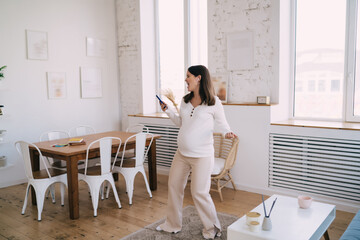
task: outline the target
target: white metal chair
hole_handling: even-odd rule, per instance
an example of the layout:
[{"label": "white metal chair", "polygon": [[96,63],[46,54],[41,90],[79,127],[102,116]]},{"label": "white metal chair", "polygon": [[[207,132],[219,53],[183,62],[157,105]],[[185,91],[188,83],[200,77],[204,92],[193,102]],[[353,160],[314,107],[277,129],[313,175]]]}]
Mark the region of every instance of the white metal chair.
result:
[{"label": "white metal chair", "polygon": [[[38,211],[38,221],[41,221],[41,214],[43,209],[45,194],[49,186],[53,186],[53,184],[58,182],[62,183],[60,187],[61,193],[61,205],[64,205],[64,199],[65,185],[67,188],[67,175],[65,171],[57,169],[52,168],[48,168],[47,164],[41,152],[37,146],[33,144],[22,141],[15,142],[15,147],[18,152],[22,158],[24,162],[25,172],[28,179],[28,182],[26,190],[25,198],[22,210],[22,214],[24,214],[26,209],[28,196],[31,185],[34,189],[36,194],[37,207]],[[37,171],[32,170],[30,155],[29,150],[29,146],[34,147],[38,151],[40,160],[45,165],[45,169]]]},{"label": "white metal chair", "polygon": [[[112,137],[105,137],[100,139],[96,140],[89,144],[86,154],[85,164],[85,168],[79,170],[79,180],[83,180],[87,183],[89,187],[92,200],[92,204],[94,209],[94,216],[97,216],[97,211],[100,191],[101,187],[106,181],[110,183],[113,189],[115,198],[119,208],[121,208],[121,206],[117,191],[115,185],[111,170],[111,161],[112,145],[112,141],[115,140],[119,141],[119,146],[117,149],[117,153],[118,153],[122,143],[120,138]],[[88,167],[89,154],[90,148],[95,144],[99,144],[100,150],[100,165]],[[116,154],[114,161],[116,163],[117,154]]]},{"label": "white metal chair", "polygon": [[[61,139],[70,137],[68,133],[68,132],[61,130],[50,130],[52,131],[47,131],[41,134],[40,137],[40,142],[45,141],[49,141]],[[48,163],[50,168],[58,169],[59,170],[66,170],[66,162],[58,159],[54,159],[50,157],[45,157]],[[47,198],[50,192],[51,193],[52,201],[54,204],[55,202],[55,189],[52,185],[46,195]]]},{"label": "white metal chair", "polygon": [[[132,201],[134,186],[134,180],[137,173],[139,172],[143,175],[145,182],[146,187],[150,197],[152,197],[152,195],[145,172],[143,164],[145,159],[147,155],[153,140],[153,134],[147,133],[138,133],[131,136],[126,140],[124,145],[124,149],[126,149],[126,146],[130,140],[135,138],[135,157],[131,158],[125,158],[125,151],[123,151],[121,161],[113,161],[112,171],[120,173],[124,176],[126,184],[126,188],[129,200],[129,204],[132,205]],[[150,135],[151,137],[149,147],[146,148],[146,137]],[[109,189],[107,191],[106,197],[108,197]]]},{"label": "white metal chair", "polygon": [[[126,130],[126,132],[130,132],[139,133],[143,132],[145,133],[149,133],[149,128],[142,124],[136,124],[129,126]],[[124,158],[126,159],[135,157],[135,149],[127,149],[129,150],[125,150],[125,153]],[[120,153],[121,155],[123,154],[121,153]]]},{"label": "white metal chair", "polygon": [[132,124],[134,125],[130,125],[126,130],[126,132],[134,132],[138,133],[142,132],[149,133],[149,131],[148,127],[144,126],[146,125],[140,124]]},{"label": "white metal chair", "polygon": [[92,134],[96,133],[95,129],[91,126],[83,125],[79,125],[81,126],[74,127],[69,130],[69,133],[70,137],[84,136],[85,135]]},{"label": "white metal chair", "polygon": [[216,188],[212,188],[209,190],[218,192],[220,196],[220,200],[223,201],[221,189],[226,186],[230,181],[235,191],[236,189],[232,177],[230,173],[231,168],[233,167],[236,159],[238,148],[239,140],[238,138],[228,139],[223,138],[222,134],[218,133],[214,133],[214,148],[215,152],[214,167],[211,177],[212,182],[216,184]]},{"label": "white metal chair", "polygon": [[[61,139],[65,138],[69,138],[70,136],[68,133],[68,132],[61,130],[50,130],[52,131],[47,131],[41,134],[40,137],[40,142],[45,141],[49,141]],[[59,169],[62,170],[66,169],[66,162],[58,159],[54,159],[50,157],[46,157],[47,160],[51,168]]]},{"label": "white metal chair", "polygon": [[[70,137],[76,137],[83,136],[96,133],[96,131],[92,126],[84,125],[80,125],[75,127],[74,127],[70,129],[68,133]],[[92,163],[94,163],[99,162],[99,158],[94,158],[90,159]],[[81,160],[77,163],[81,164],[84,164],[84,160]],[[91,164],[92,167],[95,164]]]}]

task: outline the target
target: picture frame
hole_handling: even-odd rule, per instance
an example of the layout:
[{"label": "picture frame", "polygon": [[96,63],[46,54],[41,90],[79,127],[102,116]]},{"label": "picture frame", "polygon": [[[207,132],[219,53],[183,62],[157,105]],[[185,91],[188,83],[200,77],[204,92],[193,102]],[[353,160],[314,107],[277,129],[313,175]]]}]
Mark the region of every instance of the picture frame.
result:
[{"label": "picture frame", "polygon": [[51,99],[64,99],[67,97],[66,84],[66,73],[62,72],[47,72],[47,80],[48,98]]},{"label": "picture frame", "polygon": [[228,78],[229,78],[227,73],[214,73],[216,74],[211,74],[211,78],[215,91],[215,95],[218,96],[222,103],[227,103],[228,99]]},{"label": "picture frame", "polygon": [[86,40],[86,55],[92,57],[106,57],[107,45],[105,40],[98,39],[91,37],[87,37]]},{"label": "picture frame", "polygon": [[27,58],[33,60],[48,60],[48,39],[47,32],[35,31],[30,30],[26,30],[27,53]]},{"label": "picture frame", "polygon": [[92,68],[82,67],[80,68],[81,84],[81,98],[101,98],[102,96],[102,86],[101,73],[101,69],[97,68]]},{"label": "picture frame", "polygon": [[234,70],[245,70],[254,68],[254,37],[252,31],[243,31],[239,32],[231,33],[227,34],[227,70],[233,71]]}]

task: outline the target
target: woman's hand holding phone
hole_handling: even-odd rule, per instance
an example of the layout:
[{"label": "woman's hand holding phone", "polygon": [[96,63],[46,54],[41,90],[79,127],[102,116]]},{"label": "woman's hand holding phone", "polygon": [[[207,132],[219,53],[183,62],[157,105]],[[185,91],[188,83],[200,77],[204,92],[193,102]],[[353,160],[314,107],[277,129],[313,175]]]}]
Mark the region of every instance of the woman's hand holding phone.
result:
[{"label": "woman's hand holding phone", "polygon": [[160,103],[161,107],[161,109],[165,112],[167,109],[168,108],[166,104],[164,103]]},{"label": "woman's hand holding phone", "polygon": [[166,103],[163,102],[157,94],[156,96],[158,99],[162,110],[165,112],[167,109],[168,108]]}]

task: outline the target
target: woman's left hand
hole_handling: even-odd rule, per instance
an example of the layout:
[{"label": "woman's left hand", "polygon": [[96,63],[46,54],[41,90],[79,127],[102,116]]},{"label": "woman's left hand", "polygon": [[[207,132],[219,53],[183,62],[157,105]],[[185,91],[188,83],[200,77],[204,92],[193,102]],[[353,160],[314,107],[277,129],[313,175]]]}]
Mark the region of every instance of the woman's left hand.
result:
[{"label": "woman's left hand", "polygon": [[237,138],[237,135],[232,132],[229,132],[225,134],[225,138],[229,139],[236,138]]}]

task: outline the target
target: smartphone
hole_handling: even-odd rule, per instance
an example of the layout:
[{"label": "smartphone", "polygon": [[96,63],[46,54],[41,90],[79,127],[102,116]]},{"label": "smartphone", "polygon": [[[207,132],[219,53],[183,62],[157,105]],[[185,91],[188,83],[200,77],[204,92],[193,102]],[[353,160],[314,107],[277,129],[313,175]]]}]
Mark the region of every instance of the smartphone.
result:
[{"label": "smartphone", "polygon": [[158,100],[159,100],[161,104],[165,104],[160,98],[157,94],[156,96]]}]

